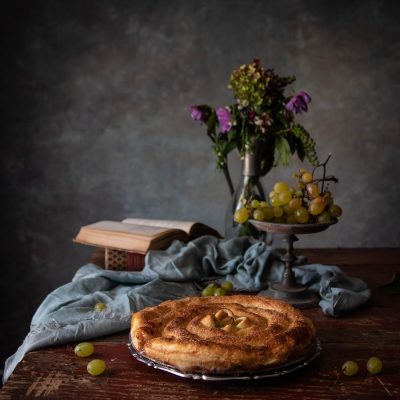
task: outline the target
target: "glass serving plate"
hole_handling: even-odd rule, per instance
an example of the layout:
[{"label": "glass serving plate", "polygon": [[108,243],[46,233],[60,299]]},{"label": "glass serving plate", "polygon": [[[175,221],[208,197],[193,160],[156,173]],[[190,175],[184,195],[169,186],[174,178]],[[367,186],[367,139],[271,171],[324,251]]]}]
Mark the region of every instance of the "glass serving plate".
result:
[{"label": "glass serving plate", "polygon": [[148,358],[144,355],[136,350],[129,340],[128,347],[133,357],[139,361],[144,363],[152,368],[161,370],[180,377],[198,380],[215,381],[238,380],[248,380],[268,378],[273,378],[285,375],[305,367],[321,354],[322,348],[320,340],[317,338],[314,345],[313,351],[305,357],[280,366],[273,367],[260,372],[248,374],[223,375],[207,373],[189,373],[183,372],[171,366]]}]

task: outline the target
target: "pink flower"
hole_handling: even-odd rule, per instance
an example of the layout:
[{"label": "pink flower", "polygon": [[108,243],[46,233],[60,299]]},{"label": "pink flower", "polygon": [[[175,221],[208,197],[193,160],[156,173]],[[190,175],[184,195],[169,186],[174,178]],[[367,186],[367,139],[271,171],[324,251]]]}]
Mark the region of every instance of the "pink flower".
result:
[{"label": "pink flower", "polygon": [[224,133],[228,132],[231,128],[232,126],[231,115],[229,107],[218,107],[216,110],[217,117],[219,122],[220,129],[220,133]]},{"label": "pink flower", "polygon": [[190,106],[191,117],[196,121],[204,122],[204,116],[202,111],[196,106]]}]

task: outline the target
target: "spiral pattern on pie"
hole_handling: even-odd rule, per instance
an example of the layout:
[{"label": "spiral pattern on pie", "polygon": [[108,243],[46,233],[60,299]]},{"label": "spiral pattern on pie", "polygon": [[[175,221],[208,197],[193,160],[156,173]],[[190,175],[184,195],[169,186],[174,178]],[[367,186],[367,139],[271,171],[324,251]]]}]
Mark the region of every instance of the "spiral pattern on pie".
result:
[{"label": "spiral pattern on pie", "polygon": [[184,372],[223,373],[244,373],[254,372],[281,365],[307,356],[315,343],[315,329],[313,323],[298,310],[284,302],[260,296],[234,295],[223,297],[193,297],[164,302],[157,306],[144,309],[132,315],[130,336],[132,343],[136,350],[153,360],[172,366]]}]

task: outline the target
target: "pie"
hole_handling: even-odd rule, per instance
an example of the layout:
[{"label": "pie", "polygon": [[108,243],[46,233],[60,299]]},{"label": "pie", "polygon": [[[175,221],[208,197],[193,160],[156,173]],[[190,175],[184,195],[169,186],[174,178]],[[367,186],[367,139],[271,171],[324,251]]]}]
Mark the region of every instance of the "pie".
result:
[{"label": "pie", "polygon": [[150,359],[173,367],[183,372],[195,372],[224,374],[233,373],[251,373],[286,364],[291,361],[303,359],[312,351],[315,344],[315,328],[312,322],[299,311],[287,303],[265,297],[245,295],[233,295],[231,296],[193,297],[163,302],[157,306],[144,309],[132,315],[130,336],[132,344],[137,351]]}]

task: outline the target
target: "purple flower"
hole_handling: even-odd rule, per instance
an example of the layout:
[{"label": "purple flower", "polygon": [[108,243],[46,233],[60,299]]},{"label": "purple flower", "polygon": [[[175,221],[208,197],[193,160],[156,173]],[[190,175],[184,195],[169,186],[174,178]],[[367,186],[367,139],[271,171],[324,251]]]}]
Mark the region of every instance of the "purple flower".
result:
[{"label": "purple flower", "polygon": [[291,98],[285,106],[287,110],[297,113],[301,113],[308,110],[308,106],[307,106],[311,101],[311,97],[305,92],[301,91],[296,95]]},{"label": "purple flower", "polygon": [[191,117],[196,121],[204,122],[204,116],[202,111],[196,106],[190,106]]},{"label": "purple flower", "polygon": [[224,133],[228,132],[231,128],[232,126],[231,115],[230,111],[228,107],[217,107],[216,112],[220,127],[220,133]]}]

